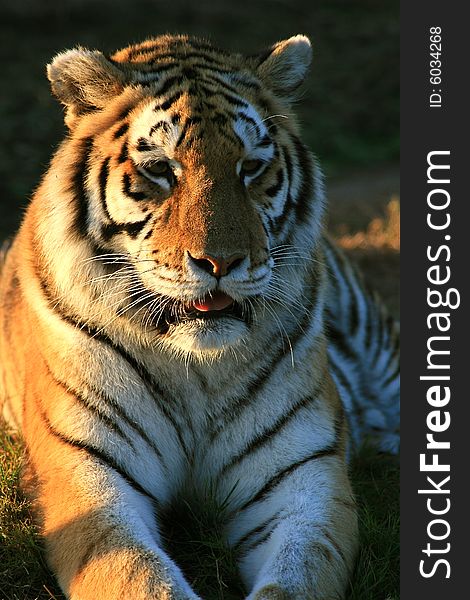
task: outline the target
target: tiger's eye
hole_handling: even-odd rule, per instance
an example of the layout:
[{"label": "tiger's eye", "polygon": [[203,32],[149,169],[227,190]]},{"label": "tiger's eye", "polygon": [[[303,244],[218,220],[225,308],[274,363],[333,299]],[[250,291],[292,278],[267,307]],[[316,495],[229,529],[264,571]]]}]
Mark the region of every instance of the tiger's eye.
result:
[{"label": "tiger's eye", "polygon": [[251,175],[255,173],[259,170],[263,163],[261,160],[255,159],[248,159],[242,163],[241,172],[245,175]]},{"label": "tiger's eye", "polygon": [[171,167],[167,161],[159,161],[145,166],[145,170],[152,174],[156,176],[163,176],[168,177],[171,172]]}]

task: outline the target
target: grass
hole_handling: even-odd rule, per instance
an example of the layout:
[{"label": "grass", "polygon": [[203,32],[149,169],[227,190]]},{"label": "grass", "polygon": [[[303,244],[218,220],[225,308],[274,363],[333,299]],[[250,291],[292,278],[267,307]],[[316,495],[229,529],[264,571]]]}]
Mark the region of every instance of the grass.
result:
[{"label": "grass", "polygon": [[63,597],[57,593],[57,587],[45,564],[41,550],[40,540],[31,516],[29,503],[20,491],[19,483],[24,457],[23,447],[19,439],[8,431],[5,427],[1,425],[0,430],[0,600],[49,600]]},{"label": "grass", "polygon": [[[373,450],[365,449],[352,461],[351,474],[359,506],[361,548],[348,600],[398,600],[399,572],[399,487],[398,462],[395,458],[376,454]],[[29,504],[19,489],[19,479],[24,457],[21,441],[2,427],[0,431],[0,600],[63,600],[63,596],[44,563],[40,539],[30,514]],[[203,509],[180,504],[171,513],[171,525],[165,532],[171,554],[181,566],[194,587],[206,600],[240,600],[243,596],[243,589],[238,579],[234,555],[221,536],[224,508],[210,504]]]},{"label": "grass", "polygon": [[347,250],[390,250],[399,251],[400,247],[400,203],[398,198],[394,197],[390,201],[386,207],[386,214],[382,217],[378,216],[371,220],[365,231],[359,231],[353,234],[344,234],[337,240],[340,246]]}]

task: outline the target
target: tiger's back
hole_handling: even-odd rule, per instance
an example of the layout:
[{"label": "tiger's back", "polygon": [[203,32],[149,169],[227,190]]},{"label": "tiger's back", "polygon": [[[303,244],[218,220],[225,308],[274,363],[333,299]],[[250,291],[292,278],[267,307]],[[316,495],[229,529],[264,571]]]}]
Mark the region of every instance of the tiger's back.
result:
[{"label": "tiger's back", "polygon": [[[277,44],[261,56],[249,58],[220,51],[205,43],[185,36],[163,36],[115,53],[112,57],[78,48],[57,56],[48,70],[53,92],[65,106],[69,136],[59,148],[31,204],[2,270],[0,310],[3,404],[7,417],[22,428],[28,449],[49,562],[69,598],[197,598],[196,594],[166,551],[159,520],[176,497],[198,502],[214,489],[220,502],[229,497],[226,536],[239,555],[240,572],[250,599],[341,597],[351,572],[357,541],[355,507],[346,470],[347,420],[330,371],[332,363],[341,373],[351,366],[328,354],[324,314],[329,286],[325,260],[333,264],[322,237],[323,203],[321,176],[317,164],[301,140],[290,103],[307,70],[311,54],[309,41],[301,35]],[[348,307],[330,305],[339,318]],[[360,304],[360,293],[348,299]]]}]

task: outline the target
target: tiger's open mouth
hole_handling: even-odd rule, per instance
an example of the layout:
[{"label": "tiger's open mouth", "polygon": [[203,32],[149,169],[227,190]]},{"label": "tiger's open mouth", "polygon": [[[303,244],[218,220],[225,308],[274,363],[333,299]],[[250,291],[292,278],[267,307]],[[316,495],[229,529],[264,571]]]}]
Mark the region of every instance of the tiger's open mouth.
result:
[{"label": "tiger's open mouth", "polygon": [[207,294],[202,298],[189,302],[182,301],[161,297],[154,296],[159,299],[159,303],[164,305],[163,309],[155,311],[155,315],[150,315],[143,309],[150,304],[148,292],[142,291],[142,302],[134,302],[133,312],[141,314],[144,321],[157,329],[160,334],[166,334],[171,326],[178,326],[186,323],[197,322],[210,328],[211,325],[224,318],[230,318],[242,321],[247,324],[251,324],[251,311],[248,304],[239,302],[223,292],[215,291]]},{"label": "tiger's open mouth", "polygon": [[241,303],[237,302],[231,297],[221,291],[217,291],[206,295],[203,299],[182,305],[182,313],[173,321],[168,324],[177,324],[181,322],[199,319],[207,321],[229,317],[245,321],[247,312]]}]

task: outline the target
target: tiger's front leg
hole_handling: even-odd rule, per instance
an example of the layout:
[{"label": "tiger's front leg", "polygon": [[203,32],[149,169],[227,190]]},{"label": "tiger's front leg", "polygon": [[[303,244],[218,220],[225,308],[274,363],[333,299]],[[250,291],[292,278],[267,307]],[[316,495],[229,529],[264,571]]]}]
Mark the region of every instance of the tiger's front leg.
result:
[{"label": "tiger's front leg", "polygon": [[[118,475],[101,466],[92,457],[78,462],[75,453],[62,450],[61,466],[50,464],[55,481],[53,485],[44,474],[40,475],[41,492],[37,500],[42,516],[47,561],[56,575],[62,589],[70,600],[121,600],[125,598],[135,600],[197,600],[198,596],[192,590],[179,569],[161,547],[159,534],[156,525],[155,506],[152,500],[137,491]],[[87,480],[92,488],[79,483]]]},{"label": "tiger's front leg", "polygon": [[300,465],[289,474],[280,474],[279,479],[271,489],[263,489],[243,506],[232,526],[233,538],[237,537],[236,546],[240,552],[240,571],[249,592],[246,600],[342,600],[353,568],[357,545],[357,523],[356,508],[352,495],[343,458],[336,456],[323,456]]},{"label": "tiger's front leg", "polygon": [[[120,449],[129,455],[131,451],[121,438],[120,442],[108,435],[119,457],[112,457],[107,446],[100,448],[93,440],[83,441],[73,436],[72,427],[78,420],[79,412],[72,413],[74,405],[65,402],[73,396],[66,394],[55,382],[42,380],[42,386],[27,404],[27,419],[24,431],[29,457],[29,487],[41,522],[47,560],[67,598],[73,600],[194,600],[198,599],[178,567],[163,549],[158,524],[160,498],[147,489],[149,479],[142,486],[131,467],[120,462]],[[53,400],[47,411],[39,395],[44,398],[47,392]],[[75,420],[70,419],[70,414],[75,414]]]},{"label": "tiger's front leg", "polygon": [[[192,590],[179,569],[162,548],[156,524],[155,506],[152,500],[137,491],[117,474],[110,471],[92,458],[77,460],[76,452],[62,450],[61,466],[49,462],[50,472],[54,477],[54,484],[48,478],[48,474],[39,474],[41,489],[37,502],[43,518],[43,530],[47,560],[67,597],[71,600],[197,600],[198,596]],[[80,485],[84,481],[88,481],[90,485]]]}]

